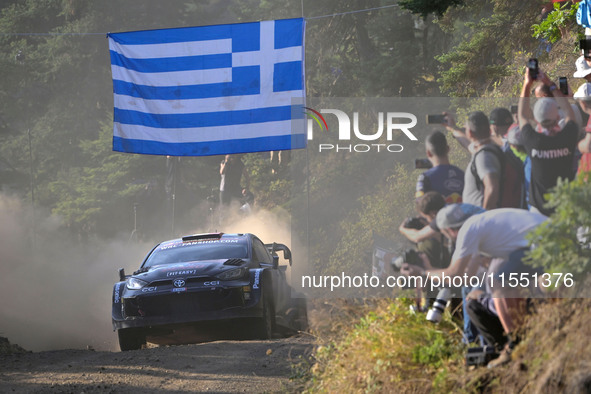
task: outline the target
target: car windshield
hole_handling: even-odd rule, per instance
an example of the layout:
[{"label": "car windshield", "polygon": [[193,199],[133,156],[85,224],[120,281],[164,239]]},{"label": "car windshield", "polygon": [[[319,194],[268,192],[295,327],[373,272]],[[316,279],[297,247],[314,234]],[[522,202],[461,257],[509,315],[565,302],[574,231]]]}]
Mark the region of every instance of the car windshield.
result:
[{"label": "car windshield", "polygon": [[149,267],[159,265],[172,264],[196,261],[225,259],[238,258],[244,259],[249,257],[246,243],[217,243],[213,244],[199,243],[180,243],[169,245],[162,245],[152,252],[142,267]]}]

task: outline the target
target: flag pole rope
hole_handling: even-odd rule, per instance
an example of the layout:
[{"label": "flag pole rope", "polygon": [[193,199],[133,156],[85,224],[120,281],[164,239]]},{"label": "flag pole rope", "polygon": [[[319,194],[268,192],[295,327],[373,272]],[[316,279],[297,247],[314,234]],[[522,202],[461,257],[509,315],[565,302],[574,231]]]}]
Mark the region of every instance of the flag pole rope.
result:
[{"label": "flag pole rope", "polygon": [[390,8],[399,6],[397,5],[399,4],[394,4],[390,5],[371,8],[351,11],[332,14],[316,16],[312,17],[307,17],[304,19],[308,20],[311,20],[325,18],[339,16],[350,14],[365,12]]},{"label": "flag pole rope", "polygon": [[[59,33],[55,32],[43,33],[30,33],[0,32],[0,36],[38,36],[42,37],[49,36],[93,36],[100,35],[104,36],[108,33],[104,32],[99,33],[95,32],[69,33]],[[308,17],[304,17],[304,9],[303,0],[301,0],[301,4],[302,18],[306,20],[313,20],[332,17],[341,16],[345,15],[372,11],[386,9],[399,6],[395,4],[378,7],[363,9],[331,14],[316,16]]]}]

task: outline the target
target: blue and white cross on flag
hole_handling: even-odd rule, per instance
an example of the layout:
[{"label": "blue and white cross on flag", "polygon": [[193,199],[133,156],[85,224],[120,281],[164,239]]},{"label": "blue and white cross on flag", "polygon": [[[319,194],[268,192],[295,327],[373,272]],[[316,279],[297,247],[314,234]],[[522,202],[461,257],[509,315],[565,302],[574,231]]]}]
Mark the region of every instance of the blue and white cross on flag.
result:
[{"label": "blue and white cross on flag", "polygon": [[305,95],[304,82],[304,40],[305,20],[300,18],[274,21],[117,33],[108,33],[114,92],[114,125],[113,150],[131,153],[182,156],[200,156],[306,148],[306,134],[303,108]]}]

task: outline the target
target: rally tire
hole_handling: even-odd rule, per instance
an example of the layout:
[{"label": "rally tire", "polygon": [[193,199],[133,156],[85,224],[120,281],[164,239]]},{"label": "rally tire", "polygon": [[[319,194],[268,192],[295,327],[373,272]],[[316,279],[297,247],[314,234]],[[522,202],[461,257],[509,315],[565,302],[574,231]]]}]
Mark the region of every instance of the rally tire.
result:
[{"label": "rally tire", "polygon": [[120,349],[121,351],[136,350],[141,349],[142,345],[146,344],[146,339],[145,334],[141,331],[137,329],[131,328],[121,329],[117,330]]},{"label": "rally tire", "polygon": [[262,306],[262,317],[258,319],[255,323],[254,328],[254,333],[257,338],[265,340],[268,339],[272,339],[275,331],[275,314],[274,307],[272,302],[272,298],[264,292],[261,300]]}]

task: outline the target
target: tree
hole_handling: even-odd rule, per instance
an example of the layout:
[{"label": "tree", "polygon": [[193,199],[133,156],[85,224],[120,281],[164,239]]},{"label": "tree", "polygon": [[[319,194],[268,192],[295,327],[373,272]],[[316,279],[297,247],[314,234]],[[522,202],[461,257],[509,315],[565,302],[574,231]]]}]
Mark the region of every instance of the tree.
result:
[{"label": "tree", "polygon": [[437,58],[442,67],[438,81],[442,92],[451,96],[464,97],[483,96],[492,90],[496,83],[509,74],[509,69],[515,61],[515,53],[533,51],[539,43],[531,38],[530,28],[538,16],[539,1],[533,0],[514,2],[503,0],[489,0],[485,2],[470,0],[462,10],[449,11],[440,22],[440,26],[447,32],[455,32],[457,43],[455,47]]},{"label": "tree", "polygon": [[435,14],[440,17],[451,7],[455,7],[460,6],[464,4],[464,0],[402,0],[398,3],[401,7],[415,14],[419,14],[422,18],[426,19],[429,14]]},{"label": "tree", "polygon": [[[530,253],[529,258],[530,264],[536,267],[541,267],[547,272],[553,273],[570,274],[576,284],[583,287],[587,285],[585,281],[589,276],[589,270],[591,266],[591,212],[588,207],[591,199],[591,182],[588,181],[589,173],[578,176],[573,182],[560,181],[549,196],[548,201],[548,206],[555,207],[555,211],[549,220],[535,230],[530,237],[531,244],[535,246]],[[568,287],[568,283],[560,282]]]}]

